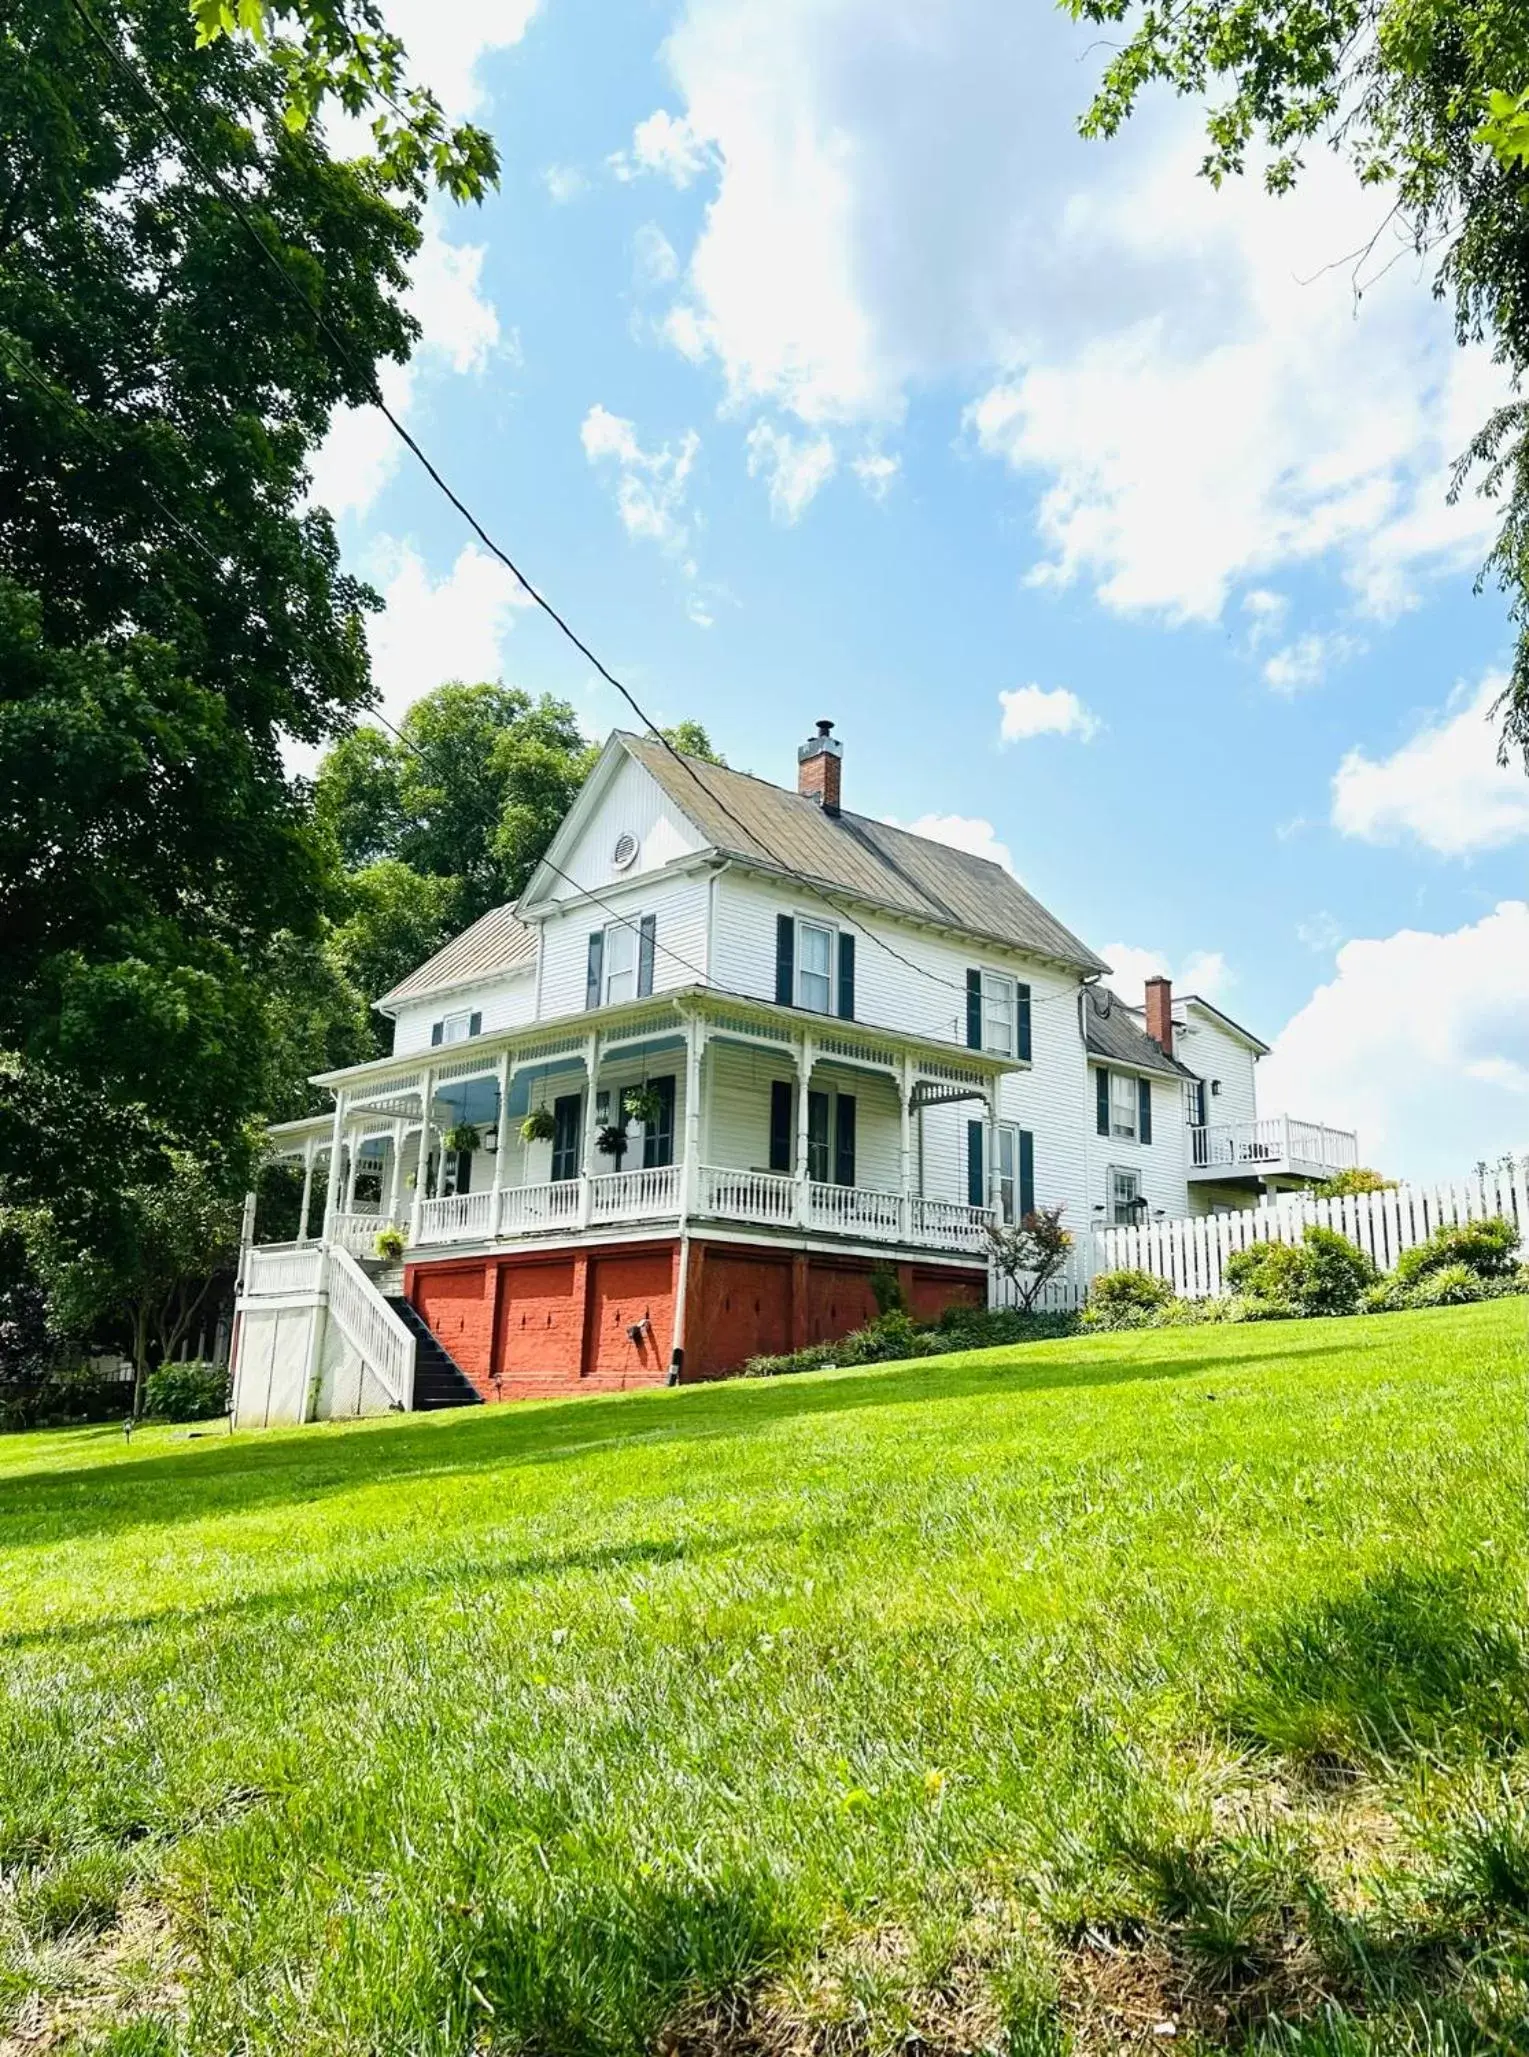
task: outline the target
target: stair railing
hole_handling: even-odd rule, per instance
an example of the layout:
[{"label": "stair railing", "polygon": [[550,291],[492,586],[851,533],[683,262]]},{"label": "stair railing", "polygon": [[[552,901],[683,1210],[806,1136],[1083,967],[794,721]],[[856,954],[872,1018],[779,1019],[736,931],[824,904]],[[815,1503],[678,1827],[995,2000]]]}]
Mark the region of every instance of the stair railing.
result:
[{"label": "stair railing", "polygon": [[341,1330],[396,1407],[407,1412],[412,1406],[417,1342],[412,1332],[348,1252],[332,1246],[328,1253],[328,1281],[329,1309]]}]

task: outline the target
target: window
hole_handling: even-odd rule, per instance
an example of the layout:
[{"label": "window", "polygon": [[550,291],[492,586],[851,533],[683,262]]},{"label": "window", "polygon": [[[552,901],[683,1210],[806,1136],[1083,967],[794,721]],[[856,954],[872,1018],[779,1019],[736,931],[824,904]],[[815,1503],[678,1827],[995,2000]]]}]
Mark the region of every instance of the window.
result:
[{"label": "window", "polygon": [[985,1052],[1006,1056],[1014,1055],[1015,992],[1014,981],[1002,975],[984,972],[981,981],[982,1005],[982,1047]]},{"label": "window", "polygon": [[637,996],[638,937],[627,923],[613,923],[605,930],[604,957],[604,1002],[609,1005],[631,1000]]},{"label": "window", "polygon": [[1012,1224],[1017,1220],[1018,1134],[1016,1127],[1004,1124],[996,1129],[999,1219],[1007,1224]]},{"label": "window", "polygon": [[1197,1080],[1185,1083],[1185,1120],[1190,1127],[1204,1127],[1207,1121],[1205,1081]]},{"label": "window", "polygon": [[830,1099],[828,1093],[814,1090],[808,1094],[808,1178],[815,1183],[829,1182],[830,1156]]},{"label": "window", "polygon": [[482,1020],[480,1012],[463,1010],[446,1016],[432,1025],[431,1038],[432,1047],[460,1043],[480,1033]]},{"label": "window", "polygon": [[1138,1219],[1141,1211],[1140,1176],[1135,1170],[1112,1169],[1110,1173],[1110,1220],[1116,1225],[1133,1225]]},{"label": "window", "polygon": [[805,1010],[825,1014],[832,1013],[832,979],[834,932],[828,928],[803,921],[797,923],[797,1005]]},{"label": "window", "polygon": [[582,1135],[582,1093],[556,1097],[553,1109],[555,1127],[553,1140],[550,1177],[555,1183],[570,1180],[579,1176]]},{"label": "window", "polygon": [[1004,974],[969,966],[966,976],[966,1045],[971,1048],[1028,1062],[1032,1055],[1030,986]]},{"label": "window", "polygon": [[1110,1074],[1110,1133],[1116,1138],[1135,1140],[1138,1132],[1138,1084],[1136,1078],[1129,1074],[1115,1072]]}]

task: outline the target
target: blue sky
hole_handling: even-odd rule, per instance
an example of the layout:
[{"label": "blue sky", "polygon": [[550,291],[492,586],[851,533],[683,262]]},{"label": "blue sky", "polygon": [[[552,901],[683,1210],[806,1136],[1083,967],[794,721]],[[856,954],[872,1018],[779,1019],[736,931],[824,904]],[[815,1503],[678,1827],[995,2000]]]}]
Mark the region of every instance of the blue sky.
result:
[{"label": "blue sky", "polygon": [[[1529,1143],[1529,779],[1497,770],[1484,704],[1511,646],[1501,598],[1471,594],[1489,526],[1480,506],[1445,507],[1447,463],[1500,391],[1490,363],[1457,347],[1414,259],[1376,230],[1384,210],[1324,161],[1294,201],[1198,182],[1193,110],[1158,105],[1112,146],[1074,136],[1100,56],[1048,6],[985,0],[681,0],[616,9],[582,0],[397,0],[390,10],[424,77],[497,136],[504,184],[483,209],[434,214],[414,285],[426,342],[389,394],[461,493],[658,719],[700,718],[731,763],[790,783],[796,743],[825,715],[845,740],[846,803],[997,854],[1134,984],[1154,965],[1201,989],[1274,1044],[1261,1105],[1359,1128],[1366,1157],[1411,1176],[1440,1176]],[[338,513],[347,558],[387,595],[373,653],[388,714],[448,676],[495,676],[572,699],[593,733],[624,720],[620,703],[517,594],[370,414],[337,421],[314,488]]]}]

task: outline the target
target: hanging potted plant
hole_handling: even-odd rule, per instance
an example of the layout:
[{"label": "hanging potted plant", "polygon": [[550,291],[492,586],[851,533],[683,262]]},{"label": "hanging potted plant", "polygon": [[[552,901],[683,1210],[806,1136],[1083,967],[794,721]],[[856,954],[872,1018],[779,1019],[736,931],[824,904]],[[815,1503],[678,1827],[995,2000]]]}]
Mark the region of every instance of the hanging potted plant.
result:
[{"label": "hanging potted plant", "polygon": [[390,1225],[378,1231],[374,1246],[377,1258],[387,1262],[395,1262],[403,1256],[405,1241],[402,1231],[396,1226]]},{"label": "hanging potted plant", "polygon": [[556,1124],[552,1113],[546,1106],[538,1106],[529,1112],[520,1126],[521,1139],[526,1144],[554,1140],[556,1131]]},{"label": "hanging potted plant", "polygon": [[602,1154],[619,1160],[627,1148],[628,1138],[624,1127],[618,1124],[607,1124],[598,1131],[596,1139],[597,1150]]},{"label": "hanging potted plant", "polygon": [[442,1140],[442,1147],[445,1152],[470,1154],[479,1148],[479,1131],[475,1125],[461,1121],[447,1131]]},{"label": "hanging potted plant", "polygon": [[646,1127],[655,1123],[661,1118],[663,1110],[663,1099],[657,1087],[651,1083],[645,1082],[640,1085],[628,1088],[623,1095],[623,1104],[627,1119],[640,1123]]}]

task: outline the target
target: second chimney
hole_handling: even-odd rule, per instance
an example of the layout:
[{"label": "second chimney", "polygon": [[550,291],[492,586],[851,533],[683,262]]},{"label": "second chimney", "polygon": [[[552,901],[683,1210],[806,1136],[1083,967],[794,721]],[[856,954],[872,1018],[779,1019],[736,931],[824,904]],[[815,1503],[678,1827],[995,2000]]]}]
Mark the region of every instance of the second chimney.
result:
[{"label": "second chimney", "polygon": [[1145,1017],[1147,1034],[1170,1057],[1173,1053],[1172,984],[1166,976],[1154,975],[1145,981]]},{"label": "second chimney", "polygon": [[832,735],[833,722],[820,719],[816,725],[817,733],[798,749],[798,790],[800,794],[816,801],[827,815],[836,816],[840,813],[842,758],[843,744]]}]

